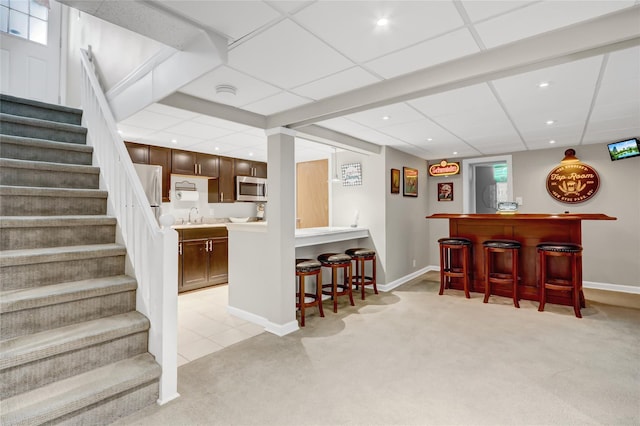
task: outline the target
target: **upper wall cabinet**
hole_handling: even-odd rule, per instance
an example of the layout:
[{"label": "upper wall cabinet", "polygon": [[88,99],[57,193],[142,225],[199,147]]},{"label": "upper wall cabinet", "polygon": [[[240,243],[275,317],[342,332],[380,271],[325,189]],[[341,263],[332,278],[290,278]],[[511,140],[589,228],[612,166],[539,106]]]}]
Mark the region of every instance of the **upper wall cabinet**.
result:
[{"label": "upper wall cabinet", "polygon": [[267,163],[246,160],[240,159],[235,159],[235,176],[249,176],[267,178]]},{"label": "upper wall cabinet", "polygon": [[149,164],[149,145],[145,145],[131,142],[124,142],[127,149],[131,159],[133,163],[144,164]]},{"label": "upper wall cabinet", "polygon": [[218,177],[218,157],[213,155],[199,153],[188,151],[178,150],[172,149],[172,173],[187,175],[193,175],[211,177]]}]

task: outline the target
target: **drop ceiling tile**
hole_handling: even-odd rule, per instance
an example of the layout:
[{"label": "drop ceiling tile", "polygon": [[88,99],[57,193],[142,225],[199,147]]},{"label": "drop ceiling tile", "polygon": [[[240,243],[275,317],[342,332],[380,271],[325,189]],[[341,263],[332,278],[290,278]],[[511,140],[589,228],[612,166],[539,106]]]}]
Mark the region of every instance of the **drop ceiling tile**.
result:
[{"label": "drop ceiling tile", "polygon": [[[348,2],[324,1],[317,2],[294,15],[294,19],[310,31],[336,48],[356,62],[364,62],[409,46],[418,42],[462,26],[463,22],[452,1],[432,1],[376,2],[354,1]],[[390,20],[388,27],[376,27],[376,21],[384,16]]]},{"label": "drop ceiling tile", "polygon": [[[162,146],[170,146],[176,149],[186,149],[191,146],[199,143],[203,141],[203,139],[198,137],[194,137],[163,131],[159,131],[145,137],[140,141],[152,145],[160,144]],[[176,143],[171,141],[176,140]]]},{"label": "drop ceiling tile", "polygon": [[475,28],[487,48],[494,47],[587,20],[627,7],[633,6],[634,1],[547,1],[545,2],[537,2],[529,6],[515,10],[492,19],[476,24]]},{"label": "drop ceiling tile", "polygon": [[266,146],[267,141],[267,137],[265,136],[260,137],[249,134],[243,133],[235,133],[213,140],[212,143],[218,144],[224,144],[234,146],[240,148],[244,148],[258,146]]},{"label": "drop ceiling tile", "polygon": [[251,127],[243,124],[230,121],[211,116],[205,115],[198,115],[190,121],[197,123],[229,130],[236,132],[248,131]]},{"label": "drop ceiling tile", "polygon": [[287,92],[280,92],[279,94],[273,95],[261,100],[244,106],[244,109],[253,112],[264,115],[268,115],[293,108],[310,102],[310,100]]},{"label": "drop ceiling tile", "polygon": [[297,94],[316,100],[321,99],[352,90],[361,87],[378,82],[381,80],[360,67],[353,67],[348,69],[290,90]]},{"label": "drop ceiling tile", "polygon": [[181,109],[158,103],[153,103],[145,108],[145,110],[154,113],[162,114],[187,120],[191,119],[196,118],[199,114],[189,111]]},{"label": "drop ceiling tile", "polygon": [[287,19],[271,27],[256,37],[252,38],[232,49],[229,53],[229,65],[234,68],[254,77],[282,88],[289,88],[298,86],[351,67],[353,63],[292,21]]},{"label": "drop ceiling tile", "polygon": [[404,142],[380,132],[345,118],[338,118],[327,120],[317,123],[320,126],[358,138],[379,145],[403,145]]},{"label": "drop ceiling tile", "polygon": [[[278,93],[280,89],[274,86],[230,68],[227,66],[221,66],[207,73],[201,77],[182,87],[179,91],[196,97],[216,102],[234,106],[240,106],[248,104]],[[216,94],[216,85],[231,85],[237,88],[236,95],[231,98],[226,98]]]},{"label": "drop ceiling tile", "polygon": [[[595,57],[552,67],[494,81],[493,84],[499,96],[514,122],[526,138],[529,131],[545,128],[547,120],[555,120],[557,125],[577,124],[583,126],[587,119],[591,103],[594,95],[600,68],[602,61],[602,57]],[[543,81],[549,81],[551,86],[544,88],[539,88],[537,84]]]},{"label": "drop ceiling tile", "polygon": [[160,2],[165,6],[207,27],[214,29],[219,33],[236,40],[254,31],[280,16],[278,12],[261,1],[164,1]]},{"label": "drop ceiling tile", "polygon": [[514,0],[504,1],[498,1],[492,0],[488,1],[478,0],[462,0],[462,4],[472,22],[477,22],[494,16],[503,14],[509,11],[515,10],[536,2],[537,1],[518,1]]},{"label": "drop ceiling tile", "polygon": [[381,132],[392,136],[403,141],[413,144],[420,143],[428,143],[435,140],[444,141],[458,140],[458,138],[426,118],[422,119],[390,126],[380,129]]},{"label": "drop ceiling tile", "polygon": [[226,129],[211,126],[191,121],[185,121],[183,122],[165,129],[166,132],[183,136],[194,137],[204,139],[211,139],[220,137],[232,133],[233,131]]},{"label": "drop ceiling tile", "polygon": [[181,122],[185,119],[178,117],[164,114],[160,114],[146,110],[142,110],[122,121],[118,124],[125,125],[129,125],[141,128],[156,130],[162,130]]},{"label": "drop ceiling tile", "polygon": [[271,1],[266,1],[266,3],[269,4],[284,13],[293,13],[308,5],[312,4],[316,0],[277,0]]},{"label": "drop ceiling tile", "polygon": [[124,140],[133,141],[151,134],[155,132],[155,130],[138,127],[130,125],[122,124],[122,123],[117,125],[118,130],[121,136]]},{"label": "drop ceiling tile", "polygon": [[248,159],[254,161],[258,161],[267,162],[267,158],[268,156],[266,146],[264,148],[256,147],[244,148],[240,148],[229,152],[229,156],[236,158]]},{"label": "drop ceiling tile", "polygon": [[[425,117],[405,103],[397,103],[381,107],[372,109],[344,116],[345,118],[368,127],[375,129],[379,129],[408,122],[424,119]],[[388,117],[388,119],[383,119],[383,117]]]},{"label": "drop ceiling tile", "polygon": [[497,133],[510,134],[513,139],[519,139],[519,136],[487,84],[480,84],[450,91],[414,100],[409,103],[436,123],[462,139],[470,141],[476,138]]},{"label": "drop ceiling tile", "polygon": [[367,68],[386,78],[390,78],[428,67],[480,51],[479,47],[467,29],[462,29],[444,35],[392,53],[364,64]]}]

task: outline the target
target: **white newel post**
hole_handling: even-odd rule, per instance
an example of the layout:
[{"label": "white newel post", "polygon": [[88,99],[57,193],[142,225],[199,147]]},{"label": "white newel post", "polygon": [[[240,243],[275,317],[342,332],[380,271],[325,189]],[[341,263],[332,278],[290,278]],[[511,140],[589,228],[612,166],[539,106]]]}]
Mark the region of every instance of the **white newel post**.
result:
[{"label": "white newel post", "polygon": [[265,255],[269,257],[270,270],[265,275],[265,280],[269,290],[270,306],[268,317],[270,323],[266,330],[278,335],[285,335],[298,329],[295,307],[295,154],[294,150],[295,138],[295,132],[287,128],[267,129],[268,143],[268,189],[267,218],[268,222],[267,235],[268,249]]}]

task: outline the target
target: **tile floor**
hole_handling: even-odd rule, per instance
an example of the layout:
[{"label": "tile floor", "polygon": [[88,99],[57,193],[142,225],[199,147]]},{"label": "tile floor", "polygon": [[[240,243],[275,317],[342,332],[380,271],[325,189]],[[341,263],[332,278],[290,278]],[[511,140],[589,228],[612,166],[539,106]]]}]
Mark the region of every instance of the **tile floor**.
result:
[{"label": "tile floor", "polygon": [[264,332],[264,328],[231,315],[227,312],[228,298],[228,285],[219,285],[213,287],[181,294],[178,297],[178,366],[182,365],[228,346]]}]

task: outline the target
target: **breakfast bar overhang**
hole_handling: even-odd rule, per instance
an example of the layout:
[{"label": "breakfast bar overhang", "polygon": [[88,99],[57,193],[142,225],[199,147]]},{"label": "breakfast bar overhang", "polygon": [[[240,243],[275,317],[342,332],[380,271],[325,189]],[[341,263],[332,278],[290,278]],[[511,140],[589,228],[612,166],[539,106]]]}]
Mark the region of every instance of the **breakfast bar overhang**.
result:
[{"label": "breakfast bar overhang", "polygon": [[[521,214],[517,213],[503,214],[456,214],[438,213],[425,217],[429,219],[449,219],[449,237],[466,237],[472,241],[472,273],[470,291],[477,292],[484,292],[484,277],[483,241],[494,239],[509,239],[519,241],[522,245],[520,253],[520,277],[518,288],[520,298],[538,301],[539,293],[536,277],[537,266],[536,245],[545,242],[566,242],[582,245],[581,228],[583,220],[616,220],[616,218],[603,214]],[[552,303],[571,305],[571,300],[561,295],[550,295],[548,301]],[[497,288],[494,294],[509,296],[509,291]],[[454,288],[462,290],[462,285],[453,284]]]}]

